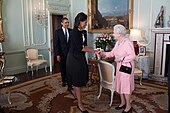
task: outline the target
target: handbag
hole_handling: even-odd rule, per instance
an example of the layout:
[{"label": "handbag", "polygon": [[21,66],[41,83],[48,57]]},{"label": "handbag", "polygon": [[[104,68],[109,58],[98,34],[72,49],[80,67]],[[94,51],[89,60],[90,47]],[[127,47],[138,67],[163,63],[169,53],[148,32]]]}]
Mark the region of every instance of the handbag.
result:
[{"label": "handbag", "polygon": [[130,62],[129,62],[131,66],[131,67],[128,67],[124,65],[122,65],[122,63],[125,57],[124,57],[122,61],[121,62],[121,66],[119,70],[119,71],[129,74],[131,74],[132,71],[132,66]]}]

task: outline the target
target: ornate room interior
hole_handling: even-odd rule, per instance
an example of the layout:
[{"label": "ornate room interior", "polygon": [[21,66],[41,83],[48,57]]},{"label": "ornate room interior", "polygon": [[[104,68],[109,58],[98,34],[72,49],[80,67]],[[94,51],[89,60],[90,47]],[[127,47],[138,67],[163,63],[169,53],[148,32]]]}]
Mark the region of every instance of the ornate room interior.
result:
[{"label": "ornate room interior", "polygon": [[[0,99],[4,101],[0,105],[7,113],[11,110],[7,108],[18,107],[17,104],[10,104],[15,102],[15,96],[18,98],[17,95],[13,95],[11,94],[14,92],[23,92],[29,95],[36,90],[44,87],[51,90],[55,89],[56,94],[49,103],[56,102],[55,99],[61,97],[56,96],[67,91],[60,86],[54,87],[52,85],[60,84],[59,76],[60,72],[59,65],[54,54],[54,34],[56,29],[60,28],[61,19],[66,16],[69,20],[69,28],[73,28],[74,24],[74,18],[79,12],[83,12],[88,15],[88,24],[86,28],[88,37],[87,45],[93,49],[98,49],[96,42],[97,38],[105,37],[105,35],[112,36],[113,30],[113,26],[119,23],[124,25],[128,33],[127,38],[131,39],[133,42],[136,54],[135,60],[137,61],[138,68],[140,72],[135,77],[135,83],[138,89],[148,89],[144,85],[153,86],[147,84],[156,84],[156,88],[152,90],[161,95],[154,98],[157,98],[165,96],[167,100],[162,105],[156,105],[163,108],[160,110],[154,106],[154,107],[147,108],[142,111],[138,106],[141,102],[139,101],[133,106],[135,109],[134,113],[152,112],[147,109],[151,109],[156,113],[163,113],[168,111],[168,81],[170,54],[170,4],[169,0],[124,0],[127,7],[114,6],[114,4],[109,5],[109,2],[114,0],[109,0],[103,4],[103,0],[32,0],[0,0],[0,54],[1,76],[0,81],[4,80],[4,77],[15,77],[6,85],[0,83],[0,90],[2,90],[2,95],[0,92]],[[44,69],[43,64],[37,68],[29,69],[27,74],[27,67],[26,50],[29,48],[34,48],[38,49],[38,53],[42,55],[47,65],[47,73]],[[88,91],[95,83],[94,88],[98,81],[99,83],[98,59],[94,53],[86,53],[86,56],[90,72],[89,74],[90,82],[89,89],[83,89]],[[72,108],[67,108],[66,112],[75,113],[79,113],[76,109],[74,103],[70,101]],[[34,105],[29,103],[28,107],[22,108],[21,113],[29,113],[29,107]],[[54,106],[50,105],[50,112],[48,107],[45,112],[55,113]],[[92,108],[97,106],[91,106],[87,104],[87,108],[92,112],[96,110],[96,113],[99,108],[94,109]],[[114,59],[106,59],[106,61],[115,65]],[[106,108],[102,111],[106,113],[111,110],[108,106],[106,111]],[[118,15],[123,9],[126,9],[122,16]],[[117,97],[113,97],[113,101],[112,107],[117,104],[114,100]],[[137,30],[137,34],[133,34],[132,30]],[[2,96],[7,94],[7,100],[4,100],[5,96]],[[111,46],[107,47],[111,50],[114,40]],[[44,112],[42,108],[38,113]],[[108,96],[107,104],[108,104],[110,100]],[[16,111],[21,109],[17,108],[13,111]],[[25,100],[28,97],[22,96]],[[107,13],[110,15],[102,16]],[[161,91],[161,87],[164,91],[160,92],[156,92]],[[106,49],[106,43],[105,48],[98,48],[101,49]],[[42,106],[38,106],[39,110]],[[117,111],[114,113],[118,113],[121,111]],[[53,81],[54,78],[58,81]],[[31,108],[32,111],[35,108]],[[138,109],[141,112],[137,112]],[[150,93],[154,95],[151,91]],[[154,90],[158,88],[158,90]],[[72,109],[72,111],[68,110]],[[135,100],[136,96],[133,101]]]}]

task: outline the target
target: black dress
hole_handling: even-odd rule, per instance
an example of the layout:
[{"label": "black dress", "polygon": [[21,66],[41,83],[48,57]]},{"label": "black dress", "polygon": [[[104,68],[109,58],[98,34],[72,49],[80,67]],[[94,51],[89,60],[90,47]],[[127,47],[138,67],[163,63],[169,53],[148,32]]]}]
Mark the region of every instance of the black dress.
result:
[{"label": "black dress", "polygon": [[70,34],[70,44],[69,51],[67,57],[66,66],[66,70],[68,81],[74,86],[78,87],[85,86],[87,84],[88,80],[88,76],[89,70],[88,72],[88,67],[85,55],[85,52],[82,51],[83,47],[86,46],[87,46],[87,32],[85,30],[81,31],[80,31],[76,28],[74,28]]}]

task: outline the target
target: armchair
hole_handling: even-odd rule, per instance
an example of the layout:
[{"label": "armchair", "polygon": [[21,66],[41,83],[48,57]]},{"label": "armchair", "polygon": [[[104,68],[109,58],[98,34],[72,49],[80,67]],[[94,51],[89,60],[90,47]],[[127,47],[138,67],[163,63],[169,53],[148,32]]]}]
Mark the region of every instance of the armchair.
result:
[{"label": "armchair", "polygon": [[139,76],[140,78],[140,85],[142,85],[142,71],[139,67],[138,61],[134,60],[135,64],[134,73],[135,76]]},{"label": "armchair", "polygon": [[45,70],[47,73],[47,60],[44,60],[44,56],[40,54],[38,54],[38,49],[34,48],[28,48],[28,50],[27,48],[25,52],[27,63],[27,69],[26,73],[28,73],[29,66],[30,68],[31,66],[32,76],[33,74],[33,67],[36,67],[37,72],[38,70],[38,66],[43,65],[45,65]]},{"label": "armchair", "polygon": [[115,67],[111,64],[105,61],[101,61],[101,59],[98,64],[98,66],[100,77],[100,89],[99,94],[97,98],[99,98],[101,94],[102,88],[103,87],[110,90],[111,92],[111,96],[110,105],[109,103],[110,107],[112,105],[114,90],[114,79]]}]

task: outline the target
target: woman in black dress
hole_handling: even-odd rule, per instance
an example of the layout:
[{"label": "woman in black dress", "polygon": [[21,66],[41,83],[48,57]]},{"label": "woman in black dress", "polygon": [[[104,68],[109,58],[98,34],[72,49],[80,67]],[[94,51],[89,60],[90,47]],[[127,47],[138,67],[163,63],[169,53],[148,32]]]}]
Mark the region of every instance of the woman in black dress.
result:
[{"label": "woman in black dress", "polygon": [[78,102],[77,108],[78,107],[82,113],[88,113],[88,112],[84,107],[81,100],[81,89],[79,89],[83,86],[86,86],[89,77],[88,76],[89,70],[88,72],[88,67],[85,55],[85,52],[91,52],[95,53],[96,51],[91,49],[87,47],[87,33],[85,29],[87,25],[87,15],[81,12],[75,17],[74,28],[70,34],[70,45],[68,54],[66,64],[67,64],[66,69],[67,76],[69,81],[73,86],[73,90],[71,91],[75,98],[77,98]]}]

